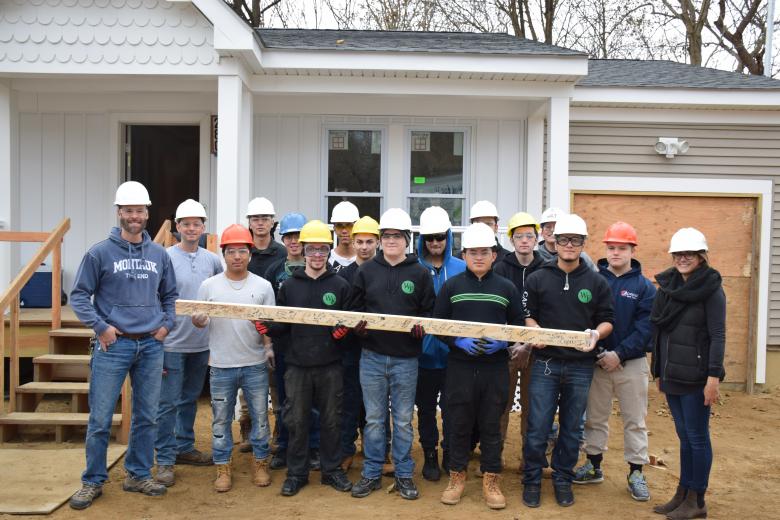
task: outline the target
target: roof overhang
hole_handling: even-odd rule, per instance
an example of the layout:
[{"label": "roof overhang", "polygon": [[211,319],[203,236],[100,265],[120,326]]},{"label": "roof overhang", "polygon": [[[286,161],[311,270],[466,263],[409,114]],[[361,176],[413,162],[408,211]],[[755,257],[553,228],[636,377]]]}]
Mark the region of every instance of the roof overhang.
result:
[{"label": "roof overhang", "polygon": [[677,108],[700,109],[775,110],[780,110],[780,90],[726,89],[696,89],[650,88],[584,87],[574,86],[571,103],[572,107],[613,107],[636,108]]}]

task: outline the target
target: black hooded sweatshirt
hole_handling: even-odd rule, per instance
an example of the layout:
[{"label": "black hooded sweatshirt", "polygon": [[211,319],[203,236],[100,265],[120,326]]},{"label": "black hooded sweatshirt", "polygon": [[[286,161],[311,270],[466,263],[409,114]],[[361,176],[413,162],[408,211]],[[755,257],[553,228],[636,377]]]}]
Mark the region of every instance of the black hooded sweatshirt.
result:
[{"label": "black hooded sweatshirt", "polygon": [[530,274],[540,268],[544,261],[539,252],[535,250],[533,252],[533,258],[530,264],[526,266],[521,265],[516,254],[512,253],[497,259],[493,267],[494,272],[506,278],[512,282],[522,294],[524,290],[525,281]]},{"label": "black hooded sweatshirt", "polygon": [[[392,267],[380,252],[371,260],[363,263],[358,269],[354,277],[349,307],[351,311],[376,313],[418,317],[431,317],[435,297],[432,278],[428,271],[419,263],[416,255],[407,254],[406,259]],[[366,338],[361,338],[361,347],[383,355],[398,357],[416,357],[421,354],[422,340],[415,339],[408,333],[368,330]]]},{"label": "black hooded sweatshirt", "polygon": [[[303,367],[322,366],[341,361],[343,353],[342,348],[331,336],[332,327],[324,326],[286,323],[272,323],[269,327],[269,337],[286,336],[285,364]],[[282,306],[334,310],[344,310],[348,302],[350,289],[348,283],[329,268],[315,280],[305,273],[305,269],[296,269],[290,278],[283,282],[279,290],[276,301],[276,306]]]},{"label": "black hooded sweatshirt", "polygon": [[[612,293],[608,283],[604,278],[581,261],[576,269],[568,274],[559,268],[556,261],[547,263],[526,278],[523,300],[526,316],[533,319],[543,328],[579,331],[594,329],[602,322],[614,323],[614,307]],[[538,359],[552,358],[566,360],[580,360],[593,359],[597,354],[596,349],[590,352],[583,352],[573,348],[549,346],[535,352]]]}]

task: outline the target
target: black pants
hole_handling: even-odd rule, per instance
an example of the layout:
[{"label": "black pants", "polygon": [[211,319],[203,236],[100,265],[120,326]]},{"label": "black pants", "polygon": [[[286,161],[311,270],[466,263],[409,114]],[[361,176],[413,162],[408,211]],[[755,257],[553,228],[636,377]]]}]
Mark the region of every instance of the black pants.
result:
[{"label": "black pants", "polygon": [[288,365],[285,375],[286,400],[283,407],[283,420],[289,432],[287,453],[288,477],[308,478],[309,468],[309,435],[312,407],[319,409],[320,423],[320,452],[321,466],[323,474],[330,473],[337,469],[341,461],[340,441],[342,420],[341,413],[343,393],[343,369],[341,361],[324,366],[316,367],[303,367]]},{"label": "black pants", "polygon": [[447,440],[448,428],[445,408],[445,385],[446,369],[427,369],[419,367],[418,374],[415,403],[417,407],[419,438],[423,450],[434,450],[439,444],[439,432],[437,422],[437,404],[441,409],[443,434],[441,443],[442,449],[447,450],[448,446]]},{"label": "black pants", "polygon": [[472,433],[476,424],[479,428],[481,460],[481,472],[500,473],[502,469],[501,457],[503,446],[500,424],[502,415],[508,397],[508,367],[506,362],[489,364],[465,363],[451,360],[447,368],[446,381],[446,405],[449,434],[450,468],[454,471],[464,471],[467,467],[471,445]]}]

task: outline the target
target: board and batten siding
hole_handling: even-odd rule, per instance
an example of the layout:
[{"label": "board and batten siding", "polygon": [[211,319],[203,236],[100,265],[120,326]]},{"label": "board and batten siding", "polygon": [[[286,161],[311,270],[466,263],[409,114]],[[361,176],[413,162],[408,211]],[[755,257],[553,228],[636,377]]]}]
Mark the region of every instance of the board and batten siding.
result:
[{"label": "board and batten siding", "polygon": [[[570,126],[570,176],[664,176],[675,177],[772,179],[774,183],[772,226],[772,253],[770,277],[770,295],[767,345],[780,345],[780,245],[780,190],[777,180],[780,176],[780,127],[772,126],[628,123],[572,122]],[[655,152],[654,147],[658,137],[678,137],[690,143],[690,151],[670,159]]]}]

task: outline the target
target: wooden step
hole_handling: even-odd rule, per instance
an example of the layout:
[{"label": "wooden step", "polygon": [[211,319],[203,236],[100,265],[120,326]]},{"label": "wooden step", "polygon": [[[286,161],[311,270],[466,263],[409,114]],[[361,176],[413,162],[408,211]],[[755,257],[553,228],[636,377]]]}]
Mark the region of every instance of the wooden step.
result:
[{"label": "wooden step", "polygon": [[61,328],[57,329],[53,329],[49,331],[49,336],[52,337],[75,338],[92,338],[95,334],[93,330],[85,328]]},{"label": "wooden step", "polygon": [[89,390],[89,383],[83,382],[46,382],[36,381],[17,386],[17,393],[54,394],[88,394]]},{"label": "wooden step", "polygon": [[[70,426],[87,425],[89,418],[89,413],[70,413],[64,412],[60,413],[46,412],[13,412],[0,417],[0,425],[66,425]],[[112,426],[117,426],[121,424],[121,414],[113,414],[112,419]]]},{"label": "wooden step", "polygon": [[91,355],[78,355],[56,354],[46,354],[44,355],[38,356],[33,359],[33,363],[38,364],[56,364],[79,365],[89,365]]}]

